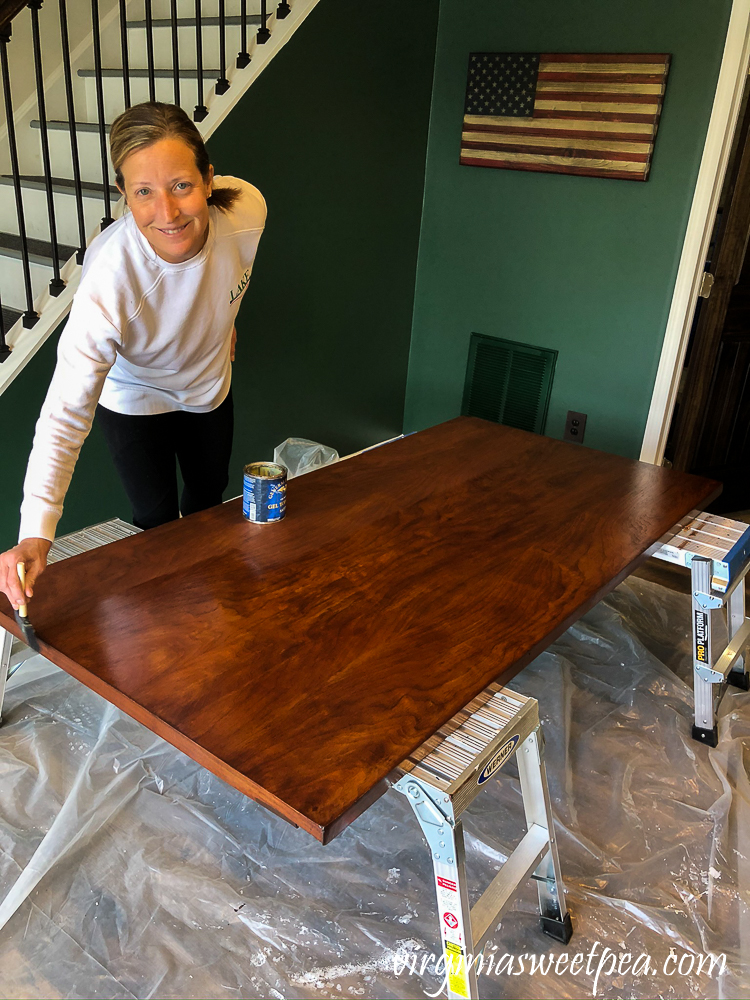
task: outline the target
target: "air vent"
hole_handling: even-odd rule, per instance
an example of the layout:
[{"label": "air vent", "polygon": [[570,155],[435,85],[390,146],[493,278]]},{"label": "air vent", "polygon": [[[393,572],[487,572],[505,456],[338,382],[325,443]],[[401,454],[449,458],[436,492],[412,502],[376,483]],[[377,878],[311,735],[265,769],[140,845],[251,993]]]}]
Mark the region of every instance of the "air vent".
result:
[{"label": "air vent", "polygon": [[462,414],[479,417],[521,429],[540,433],[544,432],[557,352],[520,343],[473,333],[471,339],[462,408]]}]

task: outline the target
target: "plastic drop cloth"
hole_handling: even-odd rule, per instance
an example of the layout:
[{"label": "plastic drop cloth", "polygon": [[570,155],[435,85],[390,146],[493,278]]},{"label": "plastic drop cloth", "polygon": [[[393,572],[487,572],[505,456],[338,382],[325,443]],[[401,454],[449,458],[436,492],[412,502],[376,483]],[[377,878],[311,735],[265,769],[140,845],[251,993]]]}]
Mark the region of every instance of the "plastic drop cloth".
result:
[{"label": "plastic drop cloth", "polygon": [[274,463],[283,465],[287,470],[289,479],[297,477],[339,461],[339,454],[334,448],[306,439],[292,437],[288,438],[274,449]]},{"label": "plastic drop cloth", "polygon": [[[439,939],[430,857],[405,797],[391,790],[327,848],[246,798],[38,656],[21,667],[9,684],[0,741],[0,991],[4,997],[419,997],[440,989],[434,958]],[[729,689],[721,702],[718,749],[712,750],[692,742],[688,598],[632,578],[578,623],[513,682],[514,688],[539,699],[547,745],[547,768],[575,936],[565,947],[539,933],[535,885],[526,883],[484,949],[502,968],[479,974],[480,994],[489,997],[747,997],[750,993],[747,953],[750,948],[750,786],[750,694]],[[521,836],[523,827],[521,798],[512,765],[507,765],[464,815],[470,890],[476,896]],[[592,953],[591,971],[540,970],[508,973],[507,956]],[[603,971],[593,980],[603,948],[650,957],[649,972]],[[725,953],[725,971],[698,974],[696,956]],[[413,956],[415,972],[394,970],[394,956]]]}]

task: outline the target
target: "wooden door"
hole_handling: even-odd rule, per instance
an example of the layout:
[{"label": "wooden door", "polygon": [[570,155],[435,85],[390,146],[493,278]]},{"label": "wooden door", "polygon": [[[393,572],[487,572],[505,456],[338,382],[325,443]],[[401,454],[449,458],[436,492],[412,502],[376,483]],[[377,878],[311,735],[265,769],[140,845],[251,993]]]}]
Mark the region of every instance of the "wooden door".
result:
[{"label": "wooden door", "polygon": [[711,509],[725,511],[750,508],[750,478],[747,471],[750,460],[750,262],[746,260],[750,223],[750,117],[746,95],[726,184],[708,271],[714,280],[709,297],[701,301],[686,359],[683,387],[673,421],[666,455],[676,469],[709,475],[724,482],[724,492]]}]

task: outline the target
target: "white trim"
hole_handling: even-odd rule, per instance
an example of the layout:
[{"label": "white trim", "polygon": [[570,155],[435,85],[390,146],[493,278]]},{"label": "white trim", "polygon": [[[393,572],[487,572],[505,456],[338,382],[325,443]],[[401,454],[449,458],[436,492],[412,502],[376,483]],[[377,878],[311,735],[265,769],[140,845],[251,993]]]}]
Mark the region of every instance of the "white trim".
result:
[{"label": "white trim", "polygon": [[642,444],[640,460],[661,465],[671,421],[701,280],[742,98],[750,60],[750,0],[734,0],[731,13],[717,87],[681,256],[658,369]]},{"label": "white trim", "polygon": [[58,297],[52,297],[47,289],[35,303],[35,307],[40,317],[32,329],[25,329],[20,318],[6,335],[6,341],[12,349],[8,358],[0,366],[0,395],[35,355],[69,312],[75,292],[78,286],[82,269],[77,263],[75,255],[69,259],[61,270],[61,277],[67,283]]}]

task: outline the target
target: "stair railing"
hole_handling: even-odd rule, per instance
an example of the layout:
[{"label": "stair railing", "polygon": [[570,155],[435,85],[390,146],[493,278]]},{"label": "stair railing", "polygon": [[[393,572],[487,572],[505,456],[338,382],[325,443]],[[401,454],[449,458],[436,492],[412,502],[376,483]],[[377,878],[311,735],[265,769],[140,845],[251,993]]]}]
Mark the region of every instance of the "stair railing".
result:
[{"label": "stair railing", "polygon": [[[103,79],[110,75],[122,78],[124,107],[132,106],[133,79],[147,77],[149,99],[171,99],[160,90],[159,79],[166,76],[174,103],[181,104],[185,96],[183,83],[195,73],[197,98],[192,117],[198,123],[207,117],[205,80],[213,73],[204,69],[204,40],[209,32],[218,31],[219,66],[216,70],[215,93],[224,94],[230,87],[227,71],[227,25],[240,27],[240,45],[235,64],[239,70],[249,65],[248,26],[257,26],[257,43],[265,43],[270,36],[268,1],[260,0],[260,14],[248,15],[247,0],[240,0],[240,17],[226,15],[226,0],[195,0],[194,16],[196,68],[186,68],[180,64],[179,27],[189,25],[191,21],[178,18],[177,0],[170,0],[169,24],[153,17],[152,0],[143,0],[146,19],[142,22],[128,18],[128,0],[117,0],[110,13],[100,17],[100,0],[90,0],[96,122],[85,121],[76,111],[76,94],[67,0],[47,0],[46,10],[54,9],[59,37],[64,91],[54,104],[50,97],[54,85],[45,82],[43,43],[50,35],[50,21],[39,24],[44,0],[0,0],[0,76],[2,84],[10,175],[15,207],[15,220],[0,219],[0,230],[17,229],[17,233],[0,232],[4,248],[20,260],[22,281],[10,282],[0,268],[0,364],[12,354],[6,336],[17,321],[30,330],[40,319],[35,303],[40,295],[38,280],[35,287],[32,265],[47,261],[52,273],[47,292],[55,298],[66,288],[66,263],[72,256],[78,265],[83,263],[87,240],[85,213],[85,199],[101,198],[101,229],[113,223],[112,200],[118,193],[113,186],[108,156],[108,129],[117,111],[108,110]],[[10,51],[13,19],[28,16],[30,20],[38,118],[30,122],[14,105]],[[45,191],[48,241],[29,236],[24,191],[41,188]],[[98,132],[101,182],[83,181],[80,132]],[[69,137],[71,178],[55,177],[49,130],[66,130]],[[75,198],[75,246],[62,242],[55,195]],[[103,65],[102,27],[118,17],[119,37],[114,46],[120,51],[114,65]],[[171,65],[165,69],[157,69],[154,39],[155,26],[169,27],[170,44],[158,50],[171,52]],[[42,177],[34,176],[40,155],[19,142],[18,127],[39,129]],[[145,29],[146,68],[134,68],[130,32]],[[284,19],[292,11],[288,2],[282,0],[275,10],[276,19]],[[64,120],[50,120],[50,107],[59,109],[64,102],[64,112],[56,111]]]}]

